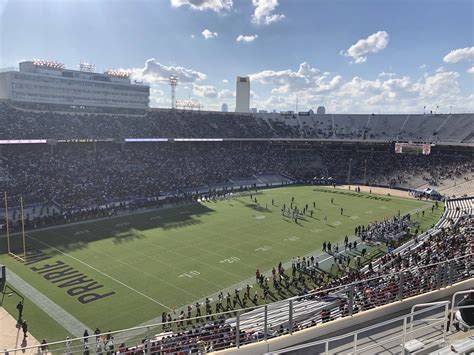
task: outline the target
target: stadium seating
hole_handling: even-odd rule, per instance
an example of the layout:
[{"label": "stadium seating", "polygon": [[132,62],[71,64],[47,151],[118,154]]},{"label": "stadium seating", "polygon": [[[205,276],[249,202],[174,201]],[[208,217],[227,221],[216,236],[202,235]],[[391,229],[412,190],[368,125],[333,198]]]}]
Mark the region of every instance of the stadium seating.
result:
[{"label": "stadium seating", "polygon": [[[472,151],[461,146],[473,141],[474,116],[469,114],[449,115],[292,115],[265,114],[257,115],[166,110],[151,110],[140,112],[60,112],[44,107],[34,109],[16,106],[9,102],[0,102],[0,140],[29,139],[49,139],[48,144],[35,145],[15,144],[2,145],[0,152],[0,189],[7,192],[12,210],[12,231],[19,228],[18,213],[14,208],[22,195],[28,206],[27,229],[106,215],[125,205],[135,207],[156,207],[165,202],[192,201],[204,194],[221,190],[239,190],[244,187],[282,185],[299,182],[309,182],[315,177],[331,177],[337,182],[365,183],[395,187],[441,186],[446,182],[462,180],[468,183],[474,169]],[[367,266],[354,270],[342,267],[345,275],[314,290],[305,289],[291,301],[291,313],[288,300],[268,305],[265,326],[263,308],[257,308],[241,315],[237,323],[236,316],[218,316],[211,322],[175,332],[166,331],[146,342],[156,351],[172,352],[200,349],[211,351],[248,343],[296,331],[435,289],[441,285],[470,278],[469,241],[462,232],[472,221],[474,207],[472,198],[447,199],[444,218],[431,230]],[[390,142],[394,140],[458,143],[459,147],[434,146],[430,156],[395,154]],[[195,142],[125,143],[125,138],[158,138],[225,138],[230,141]],[[373,241],[384,242],[387,234],[393,234],[394,226],[388,224],[379,228]],[[450,270],[449,279],[437,277],[440,263]],[[131,354],[144,348],[144,343],[123,345]],[[84,139],[86,142],[60,142],[68,139]],[[308,139],[323,139],[319,143]]]},{"label": "stadium seating", "polygon": [[159,137],[164,138],[304,138],[326,138],[391,141],[395,140],[469,143],[474,139],[474,118],[472,114],[434,115],[366,115],[336,114],[318,115],[311,114],[303,115],[258,114],[254,115],[230,113],[151,109],[141,114],[122,112],[116,110],[111,113],[85,111],[81,112],[69,111],[57,111],[56,107],[49,108],[44,105],[34,110],[4,100],[0,105],[0,124],[3,128],[0,134],[0,139],[111,139]]}]

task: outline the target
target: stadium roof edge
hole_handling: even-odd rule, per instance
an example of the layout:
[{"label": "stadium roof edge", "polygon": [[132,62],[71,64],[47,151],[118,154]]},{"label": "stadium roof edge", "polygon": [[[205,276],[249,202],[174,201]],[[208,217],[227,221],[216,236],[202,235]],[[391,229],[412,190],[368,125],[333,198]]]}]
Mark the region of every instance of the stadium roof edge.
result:
[{"label": "stadium roof edge", "polygon": [[[96,139],[8,139],[0,140],[0,145],[21,144],[41,144],[74,143],[164,143],[172,143],[179,142],[183,143],[198,142],[247,142],[292,143],[343,143],[349,145],[357,144],[370,145],[378,144],[379,145],[389,145],[400,141],[391,141],[371,139],[344,139],[330,138],[326,139],[322,138],[199,138],[191,137],[187,138],[177,137],[169,138],[151,137],[149,138],[134,138],[116,139],[112,138]],[[437,142],[431,144],[441,146],[474,147],[474,143],[444,142]],[[412,143],[419,143],[417,142],[409,142]]]}]

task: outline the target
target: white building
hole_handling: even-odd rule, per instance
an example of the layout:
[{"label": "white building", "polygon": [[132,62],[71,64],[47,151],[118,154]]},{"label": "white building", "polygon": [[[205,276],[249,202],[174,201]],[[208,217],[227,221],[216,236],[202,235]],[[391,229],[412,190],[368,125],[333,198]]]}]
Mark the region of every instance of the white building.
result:
[{"label": "white building", "polygon": [[250,112],[250,81],[249,77],[237,77],[236,86],[236,112],[243,112],[247,113]]},{"label": "white building", "polygon": [[35,60],[20,63],[19,71],[8,71],[0,73],[0,99],[9,99],[14,101],[69,105],[137,108],[146,108],[149,104],[149,86],[132,84],[127,73],[115,71],[108,71],[104,73],[98,73],[66,69],[62,63]]}]

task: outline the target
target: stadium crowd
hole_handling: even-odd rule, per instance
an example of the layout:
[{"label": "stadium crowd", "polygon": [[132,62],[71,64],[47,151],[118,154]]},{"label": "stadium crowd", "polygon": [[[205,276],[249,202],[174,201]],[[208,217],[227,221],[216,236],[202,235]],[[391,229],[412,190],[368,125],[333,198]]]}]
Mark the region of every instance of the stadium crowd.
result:
[{"label": "stadium crowd", "polygon": [[[316,177],[332,177],[335,181],[377,183],[399,186],[407,183],[411,176],[419,175],[432,184],[473,171],[472,152],[453,153],[434,149],[430,156],[396,154],[387,147],[367,146],[345,146],[338,144],[253,142],[121,143],[120,139],[128,137],[219,137],[238,138],[307,137],[330,138],[334,133],[327,122],[319,121],[317,126],[301,128],[280,121],[260,119],[249,115],[148,110],[142,114],[96,113],[63,113],[27,110],[2,102],[0,106],[0,139],[117,139],[113,142],[0,147],[0,190],[7,192],[9,205],[17,206],[21,195],[27,204],[37,204],[27,216],[27,229],[115,214],[121,208],[156,207],[166,203],[191,202],[199,197],[198,189],[225,183],[233,189],[240,189],[241,185],[231,183],[237,179],[271,173],[307,182]],[[376,261],[366,258],[366,244],[376,240],[389,241],[400,233],[407,233],[410,216],[398,216],[390,220],[359,227],[355,232],[358,241],[345,242],[344,251],[330,247],[323,250],[333,256],[338,278],[319,268],[318,259],[296,260],[291,270],[284,270],[280,264],[268,279],[263,275],[257,278],[264,295],[291,288],[309,300],[324,300],[337,289],[336,303],[322,309],[316,317],[270,329],[269,337],[311,326],[387,303],[401,296],[406,297],[433,289],[439,283],[437,263],[468,255],[474,219],[469,216],[421,241],[415,240],[414,246],[397,253],[389,253]],[[131,354],[141,353],[150,345],[153,353],[199,353],[222,349],[234,345],[237,340],[236,328],[223,316],[214,314],[206,303],[207,320],[198,322],[191,319],[200,306],[189,307],[188,314],[165,315],[165,335],[129,348],[124,344],[116,345],[112,336],[95,337],[96,343],[87,341],[87,347],[95,346],[108,353]],[[257,305],[263,301],[256,295],[252,297],[248,289],[241,295],[237,289],[231,306],[225,305],[229,312],[249,304]],[[264,337],[261,331],[241,330],[238,343],[243,344]],[[364,138],[367,132],[363,130],[351,131],[339,129],[342,138]],[[349,310],[348,291],[354,294],[354,305]],[[471,262],[471,258],[453,260],[453,265]],[[220,299],[216,306],[216,314],[224,309]],[[19,222],[11,222],[12,230],[20,228]],[[18,220],[17,210],[11,219]],[[343,287],[355,285],[350,291]],[[470,275],[456,275],[464,279]]]},{"label": "stadium crowd", "polygon": [[239,178],[251,178],[263,173],[271,173],[291,178],[295,181],[309,181],[316,176],[330,176],[340,182],[366,182],[372,184],[383,183],[387,176],[399,176],[401,181],[391,181],[390,186],[399,186],[406,174],[431,167],[434,171],[455,171],[457,175],[472,169],[472,159],[467,155],[455,155],[433,154],[429,156],[401,155],[386,150],[372,151],[358,151],[336,147],[312,146],[301,149],[291,146],[259,142],[201,142],[197,143],[141,143],[117,144],[111,143],[20,146],[3,146],[0,152],[0,190],[7,192],[10,207],[18,206],[21,195],[27,205],[38,204],[36,213],[28,214],[29,226],[35,228],[54,223],[62,223],[74,220],[77,216],[81,219],[113,213],[104,209],[114,209],[125,204],[156,207],[167,201],[157,200],[161,196],[181,196],[182,200],[189,202],[191,193],[201,187],[211,188],[223,184],[234,189],[240,189]]},{"label": "stadium crowd", "polygon": [[[449,120],[449,125],[459,129],[446,129],[446,140],[472,142],[474,136],[468,132],[472,127],[473,116],[469,114],[432,116],[416,115],[409,117],[405,115],[315,115],[311,112],[292,114],[257,115],[203,111],[155,109],[146,110],[132,109],[107,109],[81,107],[74,109],[70,107],[57,107],[53,105],[17,103],[13,104],[7,101],[0,101],[0,139],[111,139],[159,137],[164,138],[329,138],[366,140],[373,139],[384,141],[397,139],[401,140],[437,142],[441,133],[436,131],[441,124]],[[405,127],[407,122],[410,128]]]},{"label": "stadium crowd", "polygon": [[[107,139],[160,137],[165,138],[175,137],[198,138],[219,138],[223,137],[232,138],[270,138],[276,136],[276,131],[265,121],[249,115],[236,114],[204,113],[189,111],[154,110],[141,115],[132,115],[100,113],[84,113],[29,110],[13,106],[4,102],[0,102],[0,139]],[[284,125],[277,130],[283,135],[287,134]]]}]

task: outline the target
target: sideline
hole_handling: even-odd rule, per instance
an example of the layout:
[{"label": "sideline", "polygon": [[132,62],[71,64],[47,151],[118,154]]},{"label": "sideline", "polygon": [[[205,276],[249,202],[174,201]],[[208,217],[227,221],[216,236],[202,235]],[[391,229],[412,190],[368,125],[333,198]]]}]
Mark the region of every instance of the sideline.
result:
[{"label": "sideline", "polygon": [[29,284],[16,274],[10,269],[8,269],[8,283],[10,284],[24,296],[45,312],[71,334],[75,337],[81,337],[85,329],[90,329],[87,326],[54,302],[38,290]]}]

